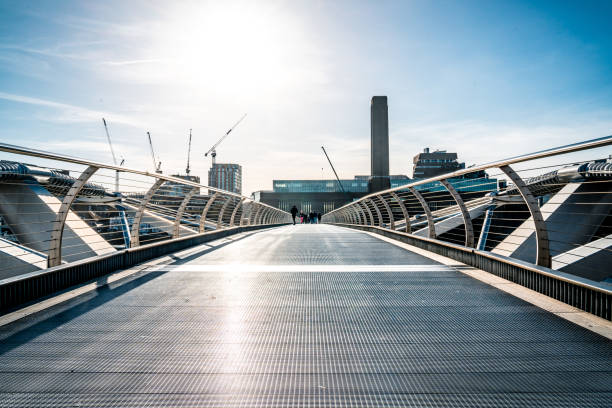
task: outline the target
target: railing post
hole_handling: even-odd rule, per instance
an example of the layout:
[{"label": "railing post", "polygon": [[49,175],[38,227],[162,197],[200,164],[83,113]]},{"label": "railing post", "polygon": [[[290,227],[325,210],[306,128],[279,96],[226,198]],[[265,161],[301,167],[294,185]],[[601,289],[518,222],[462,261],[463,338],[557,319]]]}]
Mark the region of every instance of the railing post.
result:
[{"label": "railing post", "polygon": [[374,208],[375,211],[379,220],[378,225],[379,223],[379,227],[383,227],[383,222],[382,215],[380,210],[376,204],[372,199],[367,199],[364,201],[367,201],[371,203]]},{"label": "railing post", "polygon": [[407,233],[411,233],[411,227],[409,214],[406,208],[404,203],[401,199],[395,192],[391,192],[390,194],[393,198],[393,199],[397,201],[401,209],[404,218],[406,222],[405,231]]},{"label": "railing post", "polygon": [[528,208],[534,223],[536,238],[536,242],[537,246],[536,251],[536,265],[551,268],[551,260],[548,233],[547,232],[546,224],[541,213],[538,203],[520,176],[509,166],[507,165],[499,167],[511,180],[516,186],[519,192]]},{"label": "railing post", "polygon": [[134,218],[131,231],[131,238],[130,247],[136,247],[140,245],[139,238],[140,227],[142,219],[146,206],[152,198],[156,191],[164,184],[165,180],[161,179],[156,179],[155,183],[152,185],[143,198],[137,211]]},{"label": "railing post", "polygon": [[268,225],[270,222],[270,217],[272,214],[273,210],[270,208],[266,208],[266,212],[264,213],[263,220],[264,225]]},{"label": "railing post", "polygon": [[382,195],[377,196],[382,203],[386,210],[389,216],[390,224],[390,228],[391,230],[395,230],[395,226],[394,217],[391,208]]},{"label": "railing post", "polygon": [[451,183],[447,179],[439,180],[451,195],[457,204],[461,212],[464,221],[465,231],[465,246],[473,248],[474,246],[474,232],[471,217],[463,200],[460,195]]},{"label": "railing post", "polygon": [[342,210],[338,210],[337,214],[337,222],[340,223],[345,223],[344,216]]},{"label": "railing post", "polygon": [[351,222],[352,223],[354,224],[358,224],[359,222],[359,218],[354,209],[352,205],[348,207],[347,208],[348,212],[350,216]]},{"label": "railing post", "polygon": [[254,219],[253,223],[254,225],[258,225],[258,217],[260,213],[263,208],[264,207],[259,204],[257,204],[257,210],[254,215]]},{"label": "railing post", "polygon": [[360,225],[367,225],[367,219],[365,213],[360,205],[356,204],[354,206],[360,215],[360,219],[363,221],[359,222],[362,224]]},{"label": "railing post", "polygon": [[361,207],[365,209],[369,217],[369,225],[373,226],[374,224],[374,219],[371,212],[369,208],[364,201],[357,201],[357,202]]},{"label": "railing post", "polygon": [[267,217],[266,222],[268,225],[271,224],[272,224],[273,218],[275,214],[274,211],[275,210],[271,208]]},{"label": "railing post", "polygon": [[219,212],[216,227],[217,231],[218,230],[222,228],[222,218],[226,208],[234,197],[230,195],[228,195],[228,197],[222,206]]},{"label": "railing post", "polygon": [[435,225],[431,211],[426,201],[420,193],[420,192],[413,187],[409,187],[410,192],[415,196],[421,205],[426,216],[427,217],[429,233],[429,238],[435,239],[436,237]]},{"label": "railing post", "polygon": [[209,210],[216,199],[219,195],[220,194],[219,192],[215,192],[210,198],[206,204],[201,215],[200,219],[199,228],[199,232],[201,233],[205,232],[206,217]]},{"label": "railing post", "polygon": [[264,223],[264,218],[268,210],[268,208],[264,206],[262,206],[262,209],[259,215],[258,219],[258,223],[259,225],[263,225]]},{"label": "railing post", "polygon": [[263,211],[261,214],[260,218],[260,222],[263,226],[264,225],[267,223],[267,219],[269,215],[270,211],[271,210],[267,207],[264,207]]},{"label": "railing post", "polygon": [[357,207],[353,205],[350,206],[350,207],[352,211],[355,215],[356,222],[360,225],[361,225],[361,216],[359,212],[357,211]]},{"label": "railing post", "polygon": [[349,224],[354,223],[351,212],[347,209],[349,208],[345,208],[344,210],[343,208],[343,214],[345,218],[345,223]]},{"label": "railing post", "polygon": [[232,227],[234,226],[235,218],[236,215],[238,210],[242,207],[243,203],[246,199],[247,198],[242,198],[238,204],[235,207],[232,212],[230,220],[230,227]]},{"label": "railing post", "polygon": [[189,202],[199,189],[197,187],[193,187],[185,196],[178,209],[175,221],[174,227],[173,238],[178,238],[180,235],[180,222],[186,208]]},{"label": "railing post", "polygon": [[98,169],[97,167],[89,165],[85,170],[73,184],[63,199],[55,219],[51,233],[51,238],[47,261],[47,266],[50,267],[61,265],[61,250],[64,227],[70,208],[81,190],[88,180]]},{"label": "railing post", "polygon": [[257,212],[257,210],[259,207],[256,203],[255,201],[251,202],[249,208],[250,208],[249,215],[249,225],[254,225],[255,221],[255,217]]}]

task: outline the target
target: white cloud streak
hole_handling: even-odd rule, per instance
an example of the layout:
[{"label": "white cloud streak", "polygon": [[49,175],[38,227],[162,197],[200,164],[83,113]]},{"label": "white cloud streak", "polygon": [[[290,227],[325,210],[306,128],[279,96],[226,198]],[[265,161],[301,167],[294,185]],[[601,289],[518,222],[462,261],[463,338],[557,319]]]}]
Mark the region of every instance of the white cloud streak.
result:
[{"label": "white cloud streak", "polygon": [[143,126],[142,122],[134,118],[125,115],[104,111],[94,110],[73,105],[44,99],[33,97],[8,93],[0,91],[0,99],[26,104],[51,108],[59,111],[59,115],[47,118],[50,120],[61,122],[86,123],[87,122],[98,121],[103,117],[112,117],[114,122],[132,126]]}]

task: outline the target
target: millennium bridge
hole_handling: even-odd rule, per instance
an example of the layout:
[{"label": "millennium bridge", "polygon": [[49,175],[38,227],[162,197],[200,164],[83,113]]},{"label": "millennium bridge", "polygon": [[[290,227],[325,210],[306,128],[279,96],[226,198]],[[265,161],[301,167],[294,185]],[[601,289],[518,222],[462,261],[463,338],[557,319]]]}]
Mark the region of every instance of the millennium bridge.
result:
[{"label": "millennium bridge", "polygon": [[488,163],[371,194],[324,214],[319,225],[293,225],[290,214],[252,199],[180,178],[1,143],[0,187],[0,407],[322,406],[509,407],[612,407],[612,163],[609,136],[504,159],[503,154]]}]

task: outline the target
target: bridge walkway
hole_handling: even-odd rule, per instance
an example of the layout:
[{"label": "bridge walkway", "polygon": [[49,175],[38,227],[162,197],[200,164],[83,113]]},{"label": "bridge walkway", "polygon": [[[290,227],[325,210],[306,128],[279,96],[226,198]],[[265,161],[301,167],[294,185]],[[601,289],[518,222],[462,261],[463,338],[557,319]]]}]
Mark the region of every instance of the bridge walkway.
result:
[{"label": "bridge walkway", "polygon": [[612,406],[612,342],[447,266],[361,232],[325,225],[298,225],[250,233],[195,247],[143,267],[132,275],[0,327],[0,407],[33,406],[224,406],[396,406],[597,407]]}]

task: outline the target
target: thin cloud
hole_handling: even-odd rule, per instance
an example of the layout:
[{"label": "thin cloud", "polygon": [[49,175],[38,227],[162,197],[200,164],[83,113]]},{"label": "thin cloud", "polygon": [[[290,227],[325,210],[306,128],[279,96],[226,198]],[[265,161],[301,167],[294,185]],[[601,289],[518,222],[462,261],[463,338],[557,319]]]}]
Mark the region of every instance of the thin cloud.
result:
[{"label": "thin cloud", "polygon": [[62,122],[76,122],[76,123],[96,121],[103,117],[112,117],[114,122],[137,127],[143,127],[143,123],[138,120],[127,116],[106,111],[93,110],[73,105],[27,96],[8,93],[0,91],[0,99],[37,106],[49,107],[60,111],[60,115],[52,118],[48,118],[48,120],[54,120]]},{"label": "thin cloud", "polygon": [[139,59],[137,60],[113,61],[107,61],[103,62],[104,65],[115,66],[123,66],[130,65],[145,64],[163,62],[166,60],[160,59]]}]

